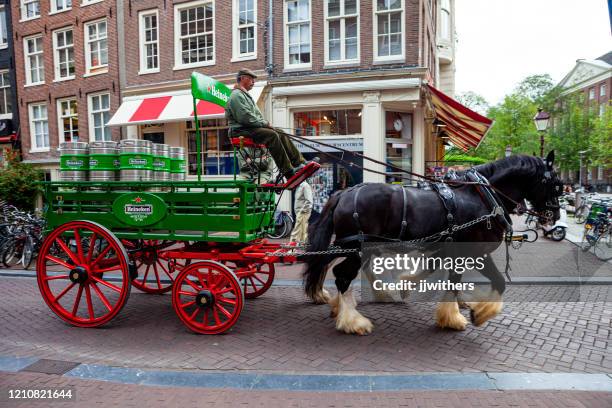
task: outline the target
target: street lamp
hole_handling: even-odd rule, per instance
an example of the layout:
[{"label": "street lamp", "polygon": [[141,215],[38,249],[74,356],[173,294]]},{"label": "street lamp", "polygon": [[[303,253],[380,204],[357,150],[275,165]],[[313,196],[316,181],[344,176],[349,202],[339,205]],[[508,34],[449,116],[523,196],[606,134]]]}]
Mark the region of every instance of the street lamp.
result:
[{"label": "street lamp", "polygon": [[512,153],[512,147],[511,145],[507,145],[505,149],[505,157],[510,157]]},{"label": "street lamp", "polygon": [[540,134],[540,156],[544,158],[544,135],[548,127],[550,119],[550,115],[546,112],[539,108],[538,107],[538,112],[534,118],[536,128]]}]

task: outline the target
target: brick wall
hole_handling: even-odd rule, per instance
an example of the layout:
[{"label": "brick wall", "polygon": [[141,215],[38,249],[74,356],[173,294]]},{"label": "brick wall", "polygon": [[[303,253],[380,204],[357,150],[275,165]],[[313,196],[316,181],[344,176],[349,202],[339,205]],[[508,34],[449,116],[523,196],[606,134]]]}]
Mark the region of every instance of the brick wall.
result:
[{"label": "brick wall", "polygon": [[[80,141],[89,141],[87,101],[88,94],[106,91],[110,93],[111,114],[116,110],[120,102],[120,94],[118,74],[116,15],[115,1],[107,0],[91,5],[80,7],[80,1],[74,1],[72,10],[56,14],[49,15],[50,1],[41,1],[41,18],[21,22],[20,1],[12,1],[13,33],[15,52],[18,101],[20,115],[22,150],[25,160],[44,159],[58,157],[57,150],[60,141],[58,129],[57,100],[69,97],[76,97],[79,123]],[[84,23],[106,17],[107,22],[108,50],[108,73],[83,78],[86,71],[84,49]],[[75,66],[75,79],[54,83],[54,72],[52,32],[57,29],[70,27],[73,29]],[[35,34],[43,34],[45,84],[25,87],[26,82],[23,44],[23,38]],[[30,153],[31,145],[28,103],[45,102],[47,105],[50,151],[41,153]],[[112,138],[119,141],[119,129],[112,129]]]}]

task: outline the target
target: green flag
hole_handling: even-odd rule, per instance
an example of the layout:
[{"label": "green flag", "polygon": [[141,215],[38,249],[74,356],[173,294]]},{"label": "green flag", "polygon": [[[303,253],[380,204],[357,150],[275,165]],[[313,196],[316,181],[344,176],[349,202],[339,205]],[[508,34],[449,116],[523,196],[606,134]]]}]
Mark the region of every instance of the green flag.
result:
[{"label": "green flag", "polygon": [[191,88],[193,99],[204,100],[216,104],[222,107],[225,107],[231,94],[231,89],[225,84],[203,74],[193,72],[191,76]]}]

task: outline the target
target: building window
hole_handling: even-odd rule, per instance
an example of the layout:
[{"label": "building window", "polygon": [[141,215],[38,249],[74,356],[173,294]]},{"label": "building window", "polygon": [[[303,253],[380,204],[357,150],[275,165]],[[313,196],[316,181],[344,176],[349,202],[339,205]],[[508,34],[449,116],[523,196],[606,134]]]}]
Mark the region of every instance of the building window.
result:
[{"label": "building window", "polygon": [[375,40],[374,44],[375,50],[375,59],[378,60],[404,58],[403,34],[404,30],[404,0],[377,0],[374,20]]},{"label": "building window", "polygon": [[605,115],[606,107],[607,104],[605,103],[601,103],[599,107],[599,116],[602,117]]},{"label": "building window", "polygon": [[44,82],[44,73],[43,50],[43,42],[42,35],[34,37],[29,37],[24,39],[24,50],[26,74],[26,85],[43,84]]},{"label": "building window", "polygon": [[595,88],[591,88],[590,90],[589,88],[589,100],[594,100],[595,98]]},{"label": "building window", "polygon": [[256,56],[256,42],[257,4],[256,0],[234,0],[233,25],[234,29],[233,40],[233,59],[253,58]]},{"label": "building window", "polygon": [[440,36],[442,40],[451,41],[451,23],[450,4],[450,0],[441,0],[440,13]]},{"label": "building window", "polygon": [[54,56],[55,80],[73,79],[75,76],[74,49],[73,36],[73,29],[65,29],[67,30],[55,31],[53,36]]},{"label": "building window", "polygon": [[605,97],[607,93],[606,84],[602,84],[600,87],[600,97]]},{"label": "building window", "polygon": [[82,0],[81,6],[86,6],[92,4],[93,4],[104,1],[105,0]]},{"label": "building window", "polygon": [[158,19],[158,10],[147,11],[140,14],[140,73],[159,72],[159,42]]},{"label": "building window", "polygon": [[386,162],[393,167],[387,167],[385,171],[389,174],[386,177],[386,183],[397,182],[402,182],[405,174],[397,171],[398,167],[411,172],[412,164],[413,139],[412,135],[413,119],[412,115],[408,113],[385,111],[385,144]]},{"label": "building window", "polygon": [[72,0],[51,0],[51,11],[52,13],[56,13],[69,10],[72,8]]},{"label": "building window", "polygon": [[[203,142],[200,159],[202,167],[201,174],[206,175],[230,175],[234,174],[233,166],[234,162],[233,150],[228,137],[228,128],[225,119],[200,120],[200,128]],[[197,156],[195,122],[187,122],[188,156],[188,174],[193,175],[197,174]]]},{"label": "building window", "polygon": [[4,48],[8,47],[7,30],[7,24],[5,7],[4,5],[0,5],[0,48]]},{"label": "building window", "polygon": [[108,93],[91,95],[88,98],[89,125],[90,135],[90,140],[97,141],[111,141],[111,133],[110,128],[106,125],[110,118],[110,94]]},{"label": "building window", "polygon": [[294,112],[294,127],[297,136],[325,136],[332,135],[343,136],[361,134],[361,109],[342,109],[340,110],[328,110],[320,111],[298,112]]},{"label": "building window", "polygon": [[307,68],[311,66],[311,30],[310,22],[311,18],[310,7],[310,0],[290,0],[285,2],[285,18],[286,22],[285,31],[285,65],[290,68],[303,67]]},{"label": "building window", "polygon": [[0,118],[12,118],[12,100],[11,87],[9,77],[9,71],[7,70],[5,71],[0,71]]},{"label": "building window", "polygon": [[59,141],[70,142],[78,141],[79,135],[78,122],[77,103],[76,99],[65,99],[63,100],[58,100],[57,106],[58,112],[58,127],[60,134],[64,137]]},{"label": "building window", "polygon": [[21,20],[27,20],[35,18],[40,17],[40,0],[21,0]]},{"label": "building window", "polygon": [[326,42],[325,53],[326,63],[332,63],[355,62],[359,60],[359,7],[358,0],[326,0],[325,5],[325,16],[326,20],[325,31]]},{"label": "building window", "polygon": [[106,72],[108,65],[107,32],[107,23],[105,19],[91,23],[85,24],[85,45],[86,67],[86,72],[91,73]]},{"label": "building window", "polygon": [[49,137],[47,113],[47,104],[45,103],[29,104],[30,129],[32,146],[32,151],[42,151],[49,150]]},{"label": "building window", "polygon": [[214,64],[214,3],[210,1],[199,1],[175,6],[175,68],[180,69]]}]

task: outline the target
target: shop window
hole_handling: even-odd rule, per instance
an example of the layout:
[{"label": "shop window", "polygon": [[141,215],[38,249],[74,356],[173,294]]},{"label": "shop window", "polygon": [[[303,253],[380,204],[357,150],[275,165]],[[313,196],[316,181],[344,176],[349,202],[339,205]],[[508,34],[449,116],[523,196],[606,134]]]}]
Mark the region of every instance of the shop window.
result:
[{"label": "shop window", "polygon": [[[386,162],[392,166],[401,168],[408,171],[412,170],[412,115],[407,113],[391,112],[387,111],[385,115],[385,128]],[[402,178],[405,174],[389,166],[386,170],[389,174],[386,178],[386,182],[402,182]]]},{"label": "shop window", "polygon": [[[233,167],[234,162],[233,149],[228,136],[228,127],[225,119],[200,120],[201,141],[201,175],[230,175],[234,174]],[[197,175],[197,136],[195,126],[195,122],[187,122],[188,156],[188,171],[190,175]]]},{"label": "shop window", "polygon": [[165,144],[165,141],[164,132],[154,132],[150,133],[144,133],[143,135],[143,139],[151,141],[152,143],[161,144]]},{"label": "shop window", "polygon": [[301,136],[337,136],[356,135],[361,134],[361,109],[344,109],[340,110],[330,110],[320,111],[298,112],[294,112],[294,124],[296,135]]}]

